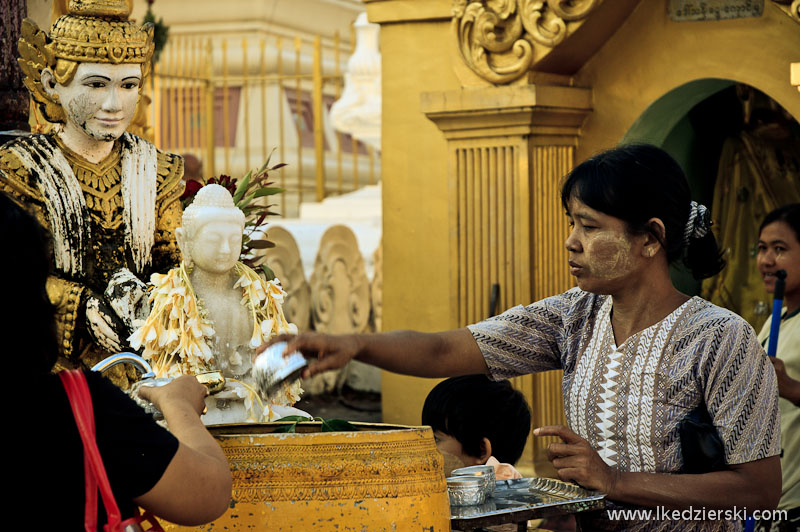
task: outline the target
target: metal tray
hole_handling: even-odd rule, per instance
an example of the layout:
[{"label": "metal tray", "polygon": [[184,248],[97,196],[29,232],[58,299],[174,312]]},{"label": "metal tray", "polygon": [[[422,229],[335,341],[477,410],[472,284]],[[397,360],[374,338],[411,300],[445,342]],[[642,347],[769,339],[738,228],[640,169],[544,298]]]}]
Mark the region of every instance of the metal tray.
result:
[{"label": "metal tray", "polygon": [[509,480],[497,481],[494,496],[481,505],[471,506],[451,507],[451,525],[454,530],[469,530],[482,527],[508,523],[518,523],[533,519],[600,509],[604,508],[606,494],[596,491],[585,490],[576,485],[549,478],[524,478]]}]

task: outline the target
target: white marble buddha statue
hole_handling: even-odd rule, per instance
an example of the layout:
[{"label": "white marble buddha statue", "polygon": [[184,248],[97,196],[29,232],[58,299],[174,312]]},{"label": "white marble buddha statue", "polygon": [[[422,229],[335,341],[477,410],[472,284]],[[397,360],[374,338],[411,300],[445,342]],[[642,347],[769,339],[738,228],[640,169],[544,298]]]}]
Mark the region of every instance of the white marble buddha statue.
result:
[{"label": "white marble buddha statue", "polygon": [[296,327],[286,321],[282,308],[285,293],[277,280],[265,281],[253,270],[239,261],[245,220],[244,214],[236,207],[230,194],[224,187],[213,184],[202,187],[183,214],[182,225],[175,232],[183,257],[182,265],[164,275],[155,274],[150,278],[154,286],[150,297],[152,309],[145,323],[128,339],[135,350],[144,347],[143,357],[148,360],[159,378],[181,375],[220,370],[227,379],[226,389],[207,399],[208,413],[203,417],[206,424],[230,423],[276,419],[285,415],[308,415],[292,407],[302,392],[299,382],[290,384],[268,400],[258,396],[253,385],[251,371],[254,351],[270,338],[283,332],[296,332]]},{"label": "white marble buddha statue", "polygon": [[190,267],[189,281],[207,313],[215,332],[213,345],[209,346],[213,352],[217,368],[227,377],[241,379],[250,370],[253,349],[250,345],[253,321],[247,308],[241,304],[242,296],[241,290],[233,288],[240,276],[235,270],[241,250],[245,217],[242,211],[235,207],[230,193],[220,185],[212,184],[201,188],[192,204],[187,207],[183,215],[183,225],[176,230],[176,236],[185,264]]}]

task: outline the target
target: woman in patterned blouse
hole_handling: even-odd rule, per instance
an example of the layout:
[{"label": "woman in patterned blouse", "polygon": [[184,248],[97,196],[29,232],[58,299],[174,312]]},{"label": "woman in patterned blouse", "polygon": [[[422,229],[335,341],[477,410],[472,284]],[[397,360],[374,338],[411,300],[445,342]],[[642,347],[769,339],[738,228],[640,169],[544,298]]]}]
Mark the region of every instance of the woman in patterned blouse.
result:
[{"label": "woman in patterned blouse", "polygon": [[[353,358],[399,373],[430,378],[482,373],[498,379],[553,369],[564,369],[562,389],[568,426],[537,427],[534,436],[557,435],[563,442],[550,444],[548,454],[561,479],[607,493],[613,509],[640,509],[646,513],[623,515],[604,511],[578,515],[578,523],[586,530],[738,530],[743,511],[775,508],[780,496],[781,476],[776,376],[751,327],[738,315],[677,291],[670,280],[670,264],[681,261],[698,280],[715,274],[723,267],[706,208],[691,201],[687,179],[678,164],[665,151],[650,145],[629,145],[606,151],[580,164],[565,178],[561,199],[573,228],[565,244],[577,288],[528,305],[515,307],[496,317],[462,329],[437,333],[401,331],[380,334],[333,336],[307,333],[290,339],[287,350],[297,349],[318,359],[306,372],[311,375],[342,366]],[[690,463],[689,440],[681,442],[681,422],[693,416],[705,419],[718,444],[717,456],[693,461],[719,464],[702,471]],[[690,510],[673,519],[672,510]]]}]

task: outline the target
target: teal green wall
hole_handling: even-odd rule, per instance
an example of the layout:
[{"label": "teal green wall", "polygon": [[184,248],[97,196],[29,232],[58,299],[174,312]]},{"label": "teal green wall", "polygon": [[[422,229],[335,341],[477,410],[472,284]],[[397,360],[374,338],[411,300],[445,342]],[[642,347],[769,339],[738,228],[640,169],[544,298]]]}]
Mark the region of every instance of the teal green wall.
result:
[{"label": "teal green wall", "polygon": [[[705,79],[688,83],[669,92],[653,103],[632,126],[620,143],[645,142],[660,146],[673,156],[686,173],[694,200],[710,207],[713,201],[713,192],[722,142],[726,136],[736,132],[739,109],[734,92],[734,82],[720,79]],[[683,292],[692,295],[700,294],[701,286],[682,265],[675,265],[671,272],[673,283]]]}]

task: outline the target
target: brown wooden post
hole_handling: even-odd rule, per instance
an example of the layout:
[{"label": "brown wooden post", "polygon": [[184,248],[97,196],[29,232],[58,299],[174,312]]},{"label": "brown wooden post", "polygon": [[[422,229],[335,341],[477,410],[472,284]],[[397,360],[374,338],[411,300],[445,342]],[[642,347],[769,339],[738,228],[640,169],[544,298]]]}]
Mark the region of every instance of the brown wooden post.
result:
[{"label": "brown wooden post", "polygon": [[[17,61],[18,54],[17,46],[20,36],[21,23],[27,13],[26,0],[6,0],[0,3],[0,19],[4,22],[0,27],[0,131],[15,130],[29,131],[28,117],[29,113],[29,94],[22,81],[23,77]],[[11,138],[0,134],[0,144]]]}]

